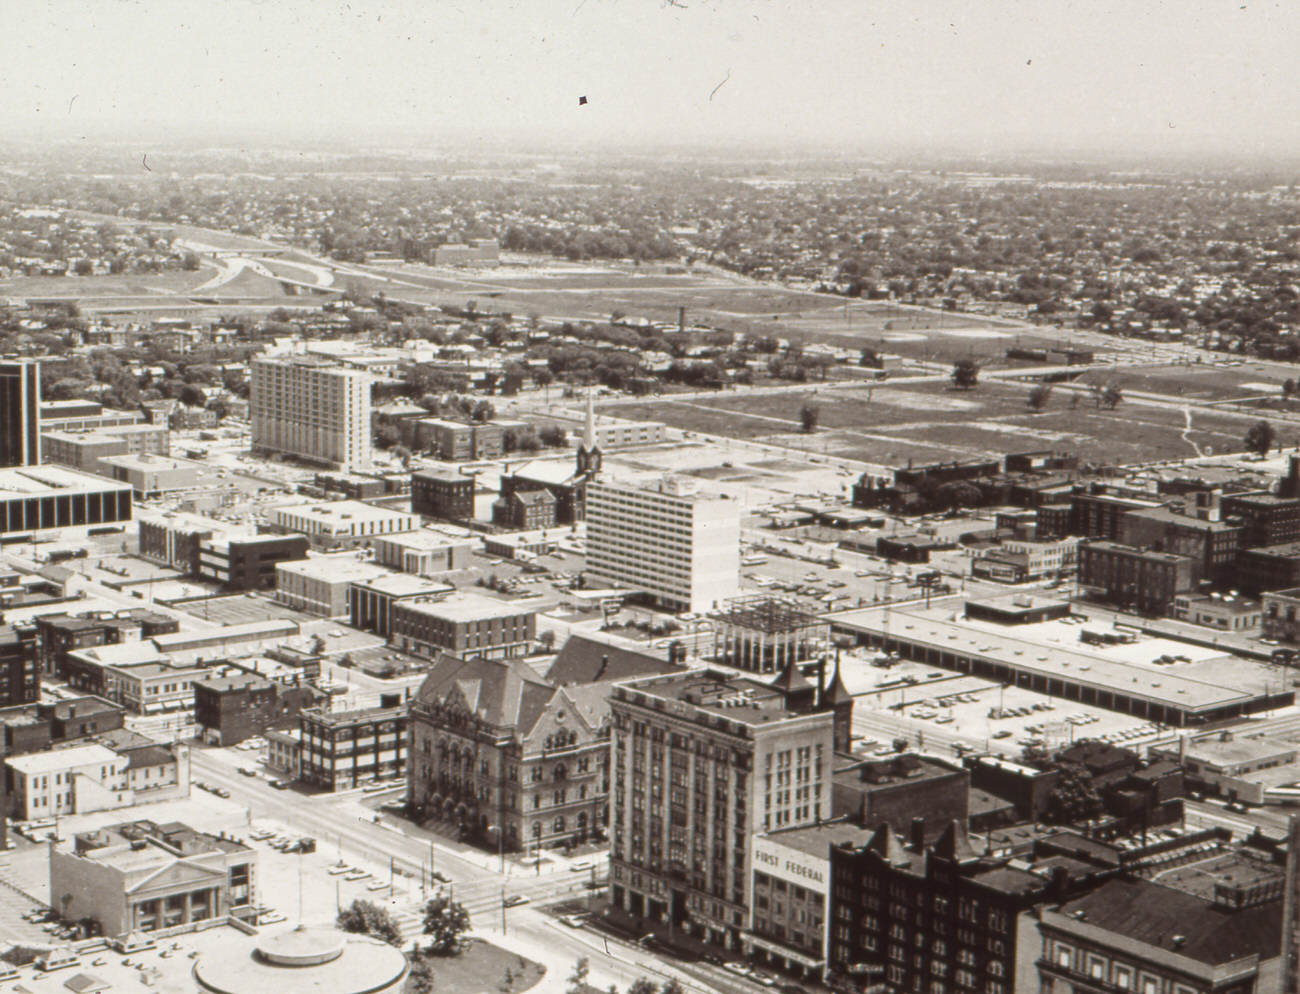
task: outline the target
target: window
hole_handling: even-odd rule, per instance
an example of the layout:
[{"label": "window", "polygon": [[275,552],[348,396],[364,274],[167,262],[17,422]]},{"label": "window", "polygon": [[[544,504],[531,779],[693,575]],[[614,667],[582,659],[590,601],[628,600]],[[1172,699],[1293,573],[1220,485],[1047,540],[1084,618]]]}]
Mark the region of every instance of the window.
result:
[{"label": "window", "polygon": [[1055,949],[1054,958],[1056,965],[1068,968],[1072,966],[1073,958],[1073,948],[1058,944]]},{"label": "window", "polygon": [[1113,981],[1113,985],[1118,988],[1124,990],[1131,990],[1133,985],[1133,971],[1129,968],[1124,966],[1114,965]]},{"label": "window", "polygon": [[1158,979],[1149,975],[1143,975],[1141,981],[1141,994],[1159,994],[1160,985]]},{"label": "window", "polygon": [[1100,958],[1089,954],[1087,964],[1087,973],[1090,978],[1101,980],[1105,978],[1106,972],[1106,961]]}]

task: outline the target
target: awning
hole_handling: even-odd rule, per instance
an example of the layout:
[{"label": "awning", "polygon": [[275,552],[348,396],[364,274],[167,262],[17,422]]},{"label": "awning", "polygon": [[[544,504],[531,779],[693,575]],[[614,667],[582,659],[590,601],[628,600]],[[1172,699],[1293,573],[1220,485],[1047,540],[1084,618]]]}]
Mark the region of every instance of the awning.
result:
[{"label": "awning", "polygon": [[741,936],[743,941],[766,951],[785,958],[810,969],[821,969],[825,964],[824,959],[817,959],[810,957],[806,954],[750,932],[742,932]]}]

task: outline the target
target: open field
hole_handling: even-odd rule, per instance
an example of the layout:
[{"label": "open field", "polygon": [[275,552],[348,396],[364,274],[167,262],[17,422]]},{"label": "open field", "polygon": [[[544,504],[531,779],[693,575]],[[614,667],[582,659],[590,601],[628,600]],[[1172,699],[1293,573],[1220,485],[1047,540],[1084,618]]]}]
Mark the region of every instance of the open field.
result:
[{"label": "open field", "polygon": [[1092,370],[1080,376],[1079,383],[1115,383],[1128,391],[1157,393],[1201,401],[1243,400],[1281,395],[1281,385],[1288,375],[1285,369],[1275,364],[1255,362],[1244,362],[1238,365],[1190,363],[1162,365],[1111,370]]},{"label": "open field", "polygon": [[63,277],[17,276],[0,280],[0,295],[28,297],[108,297],[115,296],[142,297],[186,292],[210,278],[216,269],[210,263],[204,261],[197,271],[170,271],[154,274],[125,274]]},{"label": "open field", "polygon": [[[645,405],[620,405],[610,412],[622,417],[660,420],[675,427],[729,437],[764,441],[888,465],[958,459],[1044,448],[1077,451],[1085,461],[1112,463],[1167,460],[1242,449],[1246,425],[1242,419],[1197,412],[1189,416],[1181,410],[1122,404],[1114,411],[1096,408],[1088,397],[1079,395],[1077,406],[1068,392],[1055,393],[1042,412],[1030,411],[1025,388],[987,381],[972,391],[957,391],[945,383],[932,383],[840,389],[821,396],[815,391],[748,396],[728,394],[675,402],[668,395]],[[807,435],[800,431],[800,410],[809,400],[820,407],[820,430]]]}]

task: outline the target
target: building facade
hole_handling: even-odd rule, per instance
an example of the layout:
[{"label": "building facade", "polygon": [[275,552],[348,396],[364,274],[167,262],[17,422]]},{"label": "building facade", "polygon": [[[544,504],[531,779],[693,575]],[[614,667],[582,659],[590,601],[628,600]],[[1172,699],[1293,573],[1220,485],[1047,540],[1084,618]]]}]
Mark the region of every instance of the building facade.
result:
[{"label": "building facade", "polygon": [[373,781],[397,778],[405,774],[408,739],[408,711],[406,706],[371,708],[332,713],[318,708],[302,711],[300,718],[301,747],[300,780],[328,790],[353,789]]},{"label": "building facade", "polygon": [[652,603],[672,611],[704,613],[720,606],[739,592],[740,556],[740,506],[736,500],[703,497],[684,481],[666,477],[649,486],[593,481],[587,485],[587,586],[609,584],[629,588]]},{"label": "building facade", "polygon": [[602,838],[608,821],[609,755],[608,685],[555,686],[519,660],[466,660],[444,655],[436,662],[411,704],[407,802],[424,820],[452,827],[460,836],[513,851]]},{"label": "building facade", "polygon": [[227,835],[207,835],[179,823],[160,825],[143,820],[77,835],[72,852],[50,849],[50,886],[58,912],[67,920],[93,919],[107,937],[136,932],[145,933],[229,917],[253,918],[256,901],[256,852]]},{"label": "building facade", "polygon": [[536,612],[510,602],[465,591],[434,599],[424,598],[400,601],[392,606],[390,642],[404,651],[420,656],[433,657],[445,652],[462,657],[507,658],[526,654],[536,635]]},{"label": "building facade", "polygon": [[259,358],[252,361],[250,393],[253,450],[257,452],[292,457],[342,470],[368,469],[372,461],[370,374],[307,357],[284,358]]},{"label": "building facade", "polygon": [[0,467],[32,466],[41,462],[41,415],[40,408],[41,374],[40,363],[30,360],[8,360],[0,363],[0,463]]},{"label": "building facade", "polygon": [[443,471],[421,470],[413,473],[411,479],[411,508],[413,513],[425,516],[454,521],[468,521],[474,518],[474,498],[476,482],[472,475],[464,475],[451,470]]},{"label": "building facade", "polygon": [[667,926],[737,950],[750,919],[754,837],[757,833],[814,824],[830,815],[834,715],[819,708],[818,689],[790,670],[773,685],[712,670],[651,677],[616,684],[609,699],[613,726],[611,833],[611,904],[654,927]]},{"label": "building facade", "polygon": [[1108,601],[1146,614],[1163,615],[1170,613],[1177,595],[1193,590],[1202,574],[1200,561],[1192,557],[1128,546],[1106,541],[1083,542],[1079,548],[1079,583],[1081,588],[1090,588]]}]

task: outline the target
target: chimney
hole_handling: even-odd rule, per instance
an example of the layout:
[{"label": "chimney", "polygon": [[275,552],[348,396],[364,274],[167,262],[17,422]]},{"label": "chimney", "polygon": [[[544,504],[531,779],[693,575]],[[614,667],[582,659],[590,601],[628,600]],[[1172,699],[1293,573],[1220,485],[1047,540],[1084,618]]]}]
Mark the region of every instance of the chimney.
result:
[{"label": "chimney", "polygon": [[607,654],[603,654],[601,658],[601,662],[592,682],[597,682],[601,680],[607,670],[609,659]]},{"label": "chimney", "polygon": [[910,834],[911,842],[911,848],[918,853],[923,853],[925,848],[925,836],[926,820],[922,817],[913,817],[911,824]]},{"label": "chimney", "polygon": [[678,315],[678,332],[684,332],[685,326],[685,307],[680,305]]},{"label": "chimney", "polygon": [[1189,735],[1185,733],[1179,736],[1179,748],[1178,755],[1180,765],[1185,765],[1189,741]]},{"label": "chimney", "polygon": [[826,687],[826,654],[823,652],[820,656],[817,666],[817,688],[816,707],[821,708],[824,702]]}]

